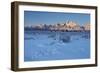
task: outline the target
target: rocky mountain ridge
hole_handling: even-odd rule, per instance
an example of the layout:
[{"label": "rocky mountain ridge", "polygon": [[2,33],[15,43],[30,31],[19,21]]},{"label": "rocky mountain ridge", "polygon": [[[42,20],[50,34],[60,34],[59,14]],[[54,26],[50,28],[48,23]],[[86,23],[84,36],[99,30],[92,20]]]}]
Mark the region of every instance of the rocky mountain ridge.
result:
[{"label": "rocky mountain ridge", "polygon": [[63,23],[59,23],[52,25],[41,24],[37,25],[29,26],[25,26],[26,31],[27,30],[29,29],[38,30],[47,30],[54,31],[52,30],[57,31],[90,31],[90,24],[85,24],[82,26],[81,27],[78,23],[71,21],[70,21]]}]

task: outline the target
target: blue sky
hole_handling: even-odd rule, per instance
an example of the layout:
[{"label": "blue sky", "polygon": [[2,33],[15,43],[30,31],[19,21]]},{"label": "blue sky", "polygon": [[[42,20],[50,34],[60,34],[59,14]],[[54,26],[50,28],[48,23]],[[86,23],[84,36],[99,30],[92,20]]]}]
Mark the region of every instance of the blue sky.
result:
[{"label": "blue sky", "polygon": [[68,13],[54,12],[47,12],[33,11],[24,11],[24,24],[27,25],[31,25],[44,24],[50,25],[51,24],[64,23],[70,20],[71,21],[77,22],[78,24],[82,25],[88,23],[90,23],[90,14],[78,13]]}]

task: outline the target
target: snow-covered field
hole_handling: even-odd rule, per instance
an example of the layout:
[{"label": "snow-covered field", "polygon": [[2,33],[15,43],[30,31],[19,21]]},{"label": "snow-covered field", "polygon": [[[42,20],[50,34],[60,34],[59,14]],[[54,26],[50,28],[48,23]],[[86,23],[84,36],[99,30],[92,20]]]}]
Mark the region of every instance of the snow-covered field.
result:
[{"label": "snow-covered field", "polygon": [[39,61],[54,60],[75,59],[81,59],[90,58],[90,32],[63,32],[57,31],[59,32],[42,31],[25,31],[24,38],[24,61]]}]

